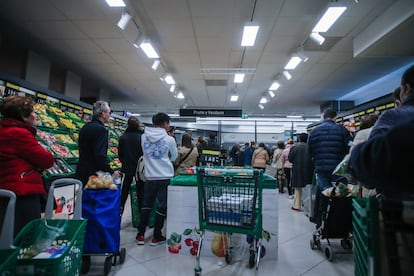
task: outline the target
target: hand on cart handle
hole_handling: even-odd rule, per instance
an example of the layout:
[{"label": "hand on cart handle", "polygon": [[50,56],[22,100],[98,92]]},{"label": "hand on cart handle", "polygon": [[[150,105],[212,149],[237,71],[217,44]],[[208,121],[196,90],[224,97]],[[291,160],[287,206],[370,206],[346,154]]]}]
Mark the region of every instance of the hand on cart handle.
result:
[{"label": "hand on cart handle", "polygon": [[122,181],[121,182],[123,174],[118,170],[116,170],[112,175],[112,177],[114,184],[119,185],[123,182]]}]

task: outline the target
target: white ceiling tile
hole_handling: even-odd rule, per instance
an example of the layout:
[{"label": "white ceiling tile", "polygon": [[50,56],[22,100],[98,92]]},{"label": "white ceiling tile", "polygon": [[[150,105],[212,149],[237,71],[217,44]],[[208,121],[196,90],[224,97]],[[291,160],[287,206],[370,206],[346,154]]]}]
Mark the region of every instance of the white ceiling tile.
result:
[{"label": "white ceiling tile", "polygon": [[137,50],[130,42],[124,39],[120,38],[116,39],[95,39],[94,42],[101,48],[106,52],[111,53],[128,53],[132,54],[136,52]]},{"label": "white ceiling tile", "polygon": [[74,39],[70,40],[64,40],[65,44],[70,48],[72,52],[77,53],[100,53],[104,51],[96,45],[97,44],[92,41],[87,39]]},{"label": "white ceiling tile", "polygon": [[0,13],[3,17],[8,18],[12,16],[14,20],[17,20],[22,23],[29,21],[47,21],[64,20],[65,16],[58,10],[54,6],[50,5],[49,0],[39,0],[35,1],[19,0],[2,0],[0,3]]},{"label": "white ceiling tile", "polygon": [[186,36],[188,37],[180,36],[165,36],[162,41],[162,45],[166,52],[170,53],[179,52],[195,52],[195,54],[197,50],[196,41],[193,36]]},{"label": "white ceiling tile", "polygon": [[96,5],[96,1],[74,0],[69,1],[61,0],[50,0],[51,4],[64,15],[67,19],[72,20],[103,20],[107,17],[104,11],[104,7],[100,5]]},{"label": "white ceiling tile", "polygon": [[76,60],[77,60],[85,64],[89,64],[87,63],[94,64],[104,64],[108,63],[112,64],[116,62],[114,60],[112,57],[105,53],[92,53],[94,54],[86,53],[78,53],[76,56]]},{"label": "white ceiling tile", "polygon": [[91,21],[93,20],[86,20],[84,21],[74,21],[77,27],[81,30],[90,38],[120,38],[122,37],[121,30],[117,27],[116,22],[99,20]]},{"label": "white ceiling tile", "polygon": [[44,21],[40,22],[34,22],[30,23],[27,27],[33,35],[39,37],[44,40],[63,39],[85,39],[87,38],[84,33],[77,28],[72,22],[66,21],[52,21],[54,22],[48,21],[49,22]]}]

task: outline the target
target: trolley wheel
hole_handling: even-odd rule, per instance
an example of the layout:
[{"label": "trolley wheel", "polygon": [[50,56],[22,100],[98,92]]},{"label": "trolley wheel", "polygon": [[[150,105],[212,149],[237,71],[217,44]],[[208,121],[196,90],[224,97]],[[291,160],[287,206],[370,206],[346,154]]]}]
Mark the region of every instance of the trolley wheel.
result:
[{"label": "trolley wheel", "polygon": [[255,255],[256,255],[254,250],[250,250],[249,262],[248,266],[249,264],[249,268],[251,268],[255,267],[256,261]]},{"label": "trolley wheel", "polygon": [[233,257],[231,252],[227,253],[225,255],[225,262],[228,264],[230,264],[232,260]]},{"label": "trolley wheel", "polygon": [[201,276],[201,271],[202,271],[201,267],[196,267],[195,269],[194,267],[195,275],[196,276]]},{"label": "trolley wheel", "polygon": [[105,276],[108,275],[112,267],[112,260],[113,256],[112,255],[105,257],[104,268],[104,274]]},{"label": "trolley wheel", "polygon": [[87,274],[89,272],[90,266],[91,256],[82,256],[81,273],[83,274]]},{"label": "trolley wheel", "polygon": [[126,256],[126,250],[125,248],[121,248],[119,255],[120,255],[119,259],[119,263],[122,264],[125,262]]},{"label": "trolley wheel", "polygon": [[352,244],[351,240],[347,239],[341,239],[340,243],[342,248],[345,249],[349,250],[353,248],[353,244]]},{"label": "trolley wheel", "polygon": [[325,250],[325,255],[327,259],[327,260],[331,262],[333,258],[333,252],[330,246],[328,246],[330,245],[326,246],[324,252]]}]

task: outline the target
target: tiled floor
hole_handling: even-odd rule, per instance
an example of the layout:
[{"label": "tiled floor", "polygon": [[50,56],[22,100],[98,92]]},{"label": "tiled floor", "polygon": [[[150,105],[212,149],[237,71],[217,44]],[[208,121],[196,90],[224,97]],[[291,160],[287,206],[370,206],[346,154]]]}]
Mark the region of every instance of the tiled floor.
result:
[{"label": "tiled floor", "polygon": [[[337,275],[343,276],[354,275],[354,263],[352,253],[344,253],[339,244],[339,240],[332,240],[331,242],[334,253],[334,262],[327,261],[322,251],[310,249],[310,240],[314,226],[303,213],[290,210],[292,202],[285,194],[280,194],[279,199],[279,252],[277,261],[270,261],[262,260],[257,275],[274,275],[293,276],[300,275],[309,276],[324,275],[328,276]],[[166,275],[171,276],[194,275],[195,257],[169,254],[164,246],[152,247],[147,244],[141,247],[135,244],[136,229],[132,227],[129,207],[124,215],[121,226],[121,247],[126,248],[127,256],[124,264],[113,266],[109,275],[146,275],[150,276],[157,275],[161,276]],[[247,268],[247,260],[237,261],[227,265],[220,258],[206,257],[201,256],[202,275],[210,276],[249,275],[255,275],[255,270]],[[93,256],[91,260],[91,267],[88,275],[103,275],[104,256]],[[148,240],[153,231],[147,231]]]}]

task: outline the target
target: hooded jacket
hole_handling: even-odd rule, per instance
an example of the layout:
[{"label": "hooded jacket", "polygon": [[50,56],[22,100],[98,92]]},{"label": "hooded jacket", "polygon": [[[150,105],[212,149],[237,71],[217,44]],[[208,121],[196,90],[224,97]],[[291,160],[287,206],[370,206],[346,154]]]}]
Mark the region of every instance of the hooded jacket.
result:
[{"label": "hooded jacket", "polygon": [[35,138],[36,130],[31,126],[15,119],[5,117],[0,124],[0,189],[4,189],[12,191],[18,196],[36,194],[46,194],[41,173],[42,170],[52,167],[54,162],[53,155],[42,147]]},{"label": "hooded jacket", "polygon": [[141,143],[143,152],[145,168],[144,169],[145,178],[148,180],[160,180],[172,178],[174,175],[174,168],[172,162],[177,158],[178,154],[176,143],[174,138],[168,135],[164,128],[154,127],[146,127],[144,133],[141,138]]}]

